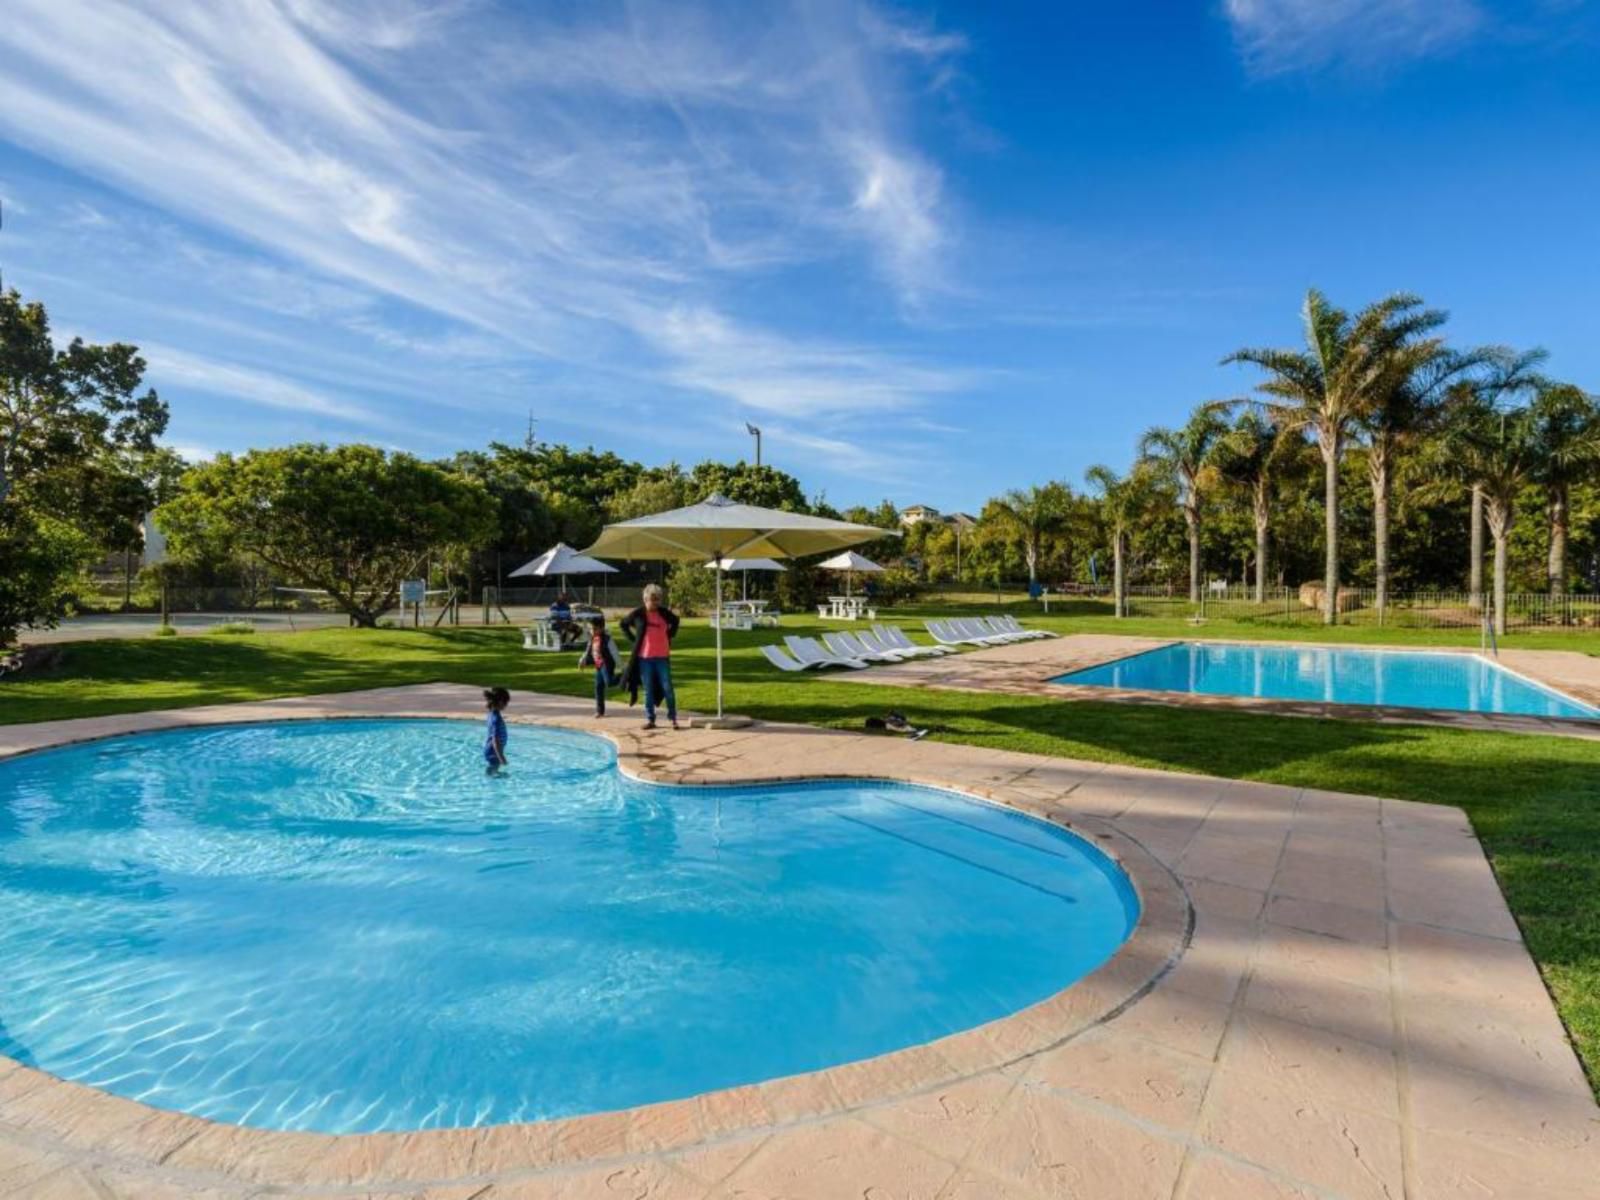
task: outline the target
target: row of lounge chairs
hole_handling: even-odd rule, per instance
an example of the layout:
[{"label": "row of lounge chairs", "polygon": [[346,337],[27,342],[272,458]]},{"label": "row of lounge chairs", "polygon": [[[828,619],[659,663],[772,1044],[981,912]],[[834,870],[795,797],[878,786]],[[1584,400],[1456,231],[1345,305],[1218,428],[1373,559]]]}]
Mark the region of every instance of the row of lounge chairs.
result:
[{"label": "row of lounge chairs", "polygon": [[783,638],[787,651],[776,645],[762,645],[762,652],[771,664],[787,673],[836,666],[851,669],[865,669],[876,663],[903,662],[918,658],[940,656],[955,652],[949,647],[920,645],[913,642],[899,627],[877,624],[870,631],[825,633],[820,644],[816,639],[791,635]]},{"label": "row of lounge chairs", "polygon": [[1014,616],[1000,616],[926,621],[927,632],[942,646],[993,646],[1028,640],[1056,637],[1055,633],[1023,627]]}]

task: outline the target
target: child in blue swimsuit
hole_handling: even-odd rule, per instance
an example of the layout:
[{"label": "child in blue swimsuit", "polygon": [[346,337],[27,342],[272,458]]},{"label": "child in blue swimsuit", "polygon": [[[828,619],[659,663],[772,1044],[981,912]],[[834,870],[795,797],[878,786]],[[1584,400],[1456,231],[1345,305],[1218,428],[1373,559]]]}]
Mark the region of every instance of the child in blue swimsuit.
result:
[{"label": "child in blue swimsuit", "polygon": [[496,775],[507,762],[505,751],[508,733],[502,711],[509,705],[510,693],[503,687],[496,687],[483,692],[488,713],[484,754],[488,774]]}]

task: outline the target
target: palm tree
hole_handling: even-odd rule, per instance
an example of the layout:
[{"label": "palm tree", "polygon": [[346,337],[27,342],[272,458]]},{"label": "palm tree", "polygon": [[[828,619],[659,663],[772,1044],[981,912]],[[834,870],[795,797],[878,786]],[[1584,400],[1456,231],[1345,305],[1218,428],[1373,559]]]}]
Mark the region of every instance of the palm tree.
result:
[{"label": "palm tree", "polygon": [[1314,435],[1324,461],[1325,546],[1324,619],[1329,625],[1337,622],[1339,577],[1339,463],[1357,424],[1393,384],[1396,354],[1443,322],[1443,315],[1423,307],[1420,298],[1402,293],[1378,301],[1353,316],[1335,307],[1316,289],[1308,292],[1303,308],[1306,349],[1240,349],[1223,361],[1253,364],[1269,374],[1258,387],[1275,422],[1286,432],[1308,431]]},{"label": "palm tree", "polygon": [[1071,512],[1072,492],[1065,484],[1051,482],[1046,485],[1014,490],[992,502],[992,512],[1012,534],[1021,540],[1028,569],[1030,585],[1036,583],[1043,538],[1066,524]]},{"label": "palm tree", "polygon": [[1090,466],[1085,476],[1087,484],[1099,491],[1099,507],[1112,537],[1114,613],[1117,618],[1127,617],[1127,583],[1126,560],[1132,536],[1142,527],[1157,502],[1158,488],[1147,465],[1136,463],[1127,476],[1119,476],[1109,467],[1101,465]]},{"label": "palm tree", "polygon": [[1454,387],[1437,451],[1439,463],[1482,495],[1486,521],[1494,547],[1493,607],[1495,631],[1505,634],[1508,546],[1518,492],[1538,479],[1545,462],[1541,436],[1541,419],[1531,406],[1515,405],[1516,396],[1544,389],[1545,384],[1531,369],[1545,356],[1539,350],[1521,356],[1502,349],[1491,353],[1485,375]]},{"label": "palm tree", "polygon": [[1435,430],[1443,411],[1447,389],[1466,372],[1483,363],[1487,351],[1451,352],[1441,338],[1420,336],[1426,326],[1438,327],[1446,318],[1443,312],[1432,312],[1413,332],[1413,339],[1393,346],[1380,385],[1374,388],[1371,400],[1357,423],[1366,438],[1368,479],[1372,494],[1375,570],[1375,606],[1381,619],[1387,605],[1390,577],[1389,554],[1390,508],[1394,475],[1403,458]]},{"label": "palm tree", "polygon": [[1551,596],[1562,596],[1566,590],[1566,552],[1569,529],[1570,485],[1600,459],[1600,403],[1575,386],[1550,384],[1541,388],[1531,407],[1535,419],[1539,464],[1536,477],[1546,493],[1549,543],[1547,572]]},{"label": "palm tree", "polygon": [[1228,429],[1217,404],[1203,404],[1195,410],[1187,422],[1178,428],[1153,427],[1144,434],[1139,445],[1140,457],[1176,484],[1189,538],[1189,575],[1190,603],[1200,603],[1201,584],[1201,532],[1204,496],[1217,478],[1213,461],[1219,442]]},{"label": "palm tree", "polygon": [[1245,492],[1250,500],[1255,530],[1255,599],[1257,604],[1265,603],[1266,577],[1273,494],[1282,460],[1290,443],[1268,415],[1254,407],[1241,413],[1219,444],[1217,468],[1221,477]]}]

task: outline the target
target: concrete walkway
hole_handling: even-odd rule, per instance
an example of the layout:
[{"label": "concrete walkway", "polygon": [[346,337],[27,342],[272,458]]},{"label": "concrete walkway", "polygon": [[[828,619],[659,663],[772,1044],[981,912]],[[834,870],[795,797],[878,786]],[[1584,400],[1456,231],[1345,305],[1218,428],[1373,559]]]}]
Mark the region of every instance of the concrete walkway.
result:
[{"label": "concrete walkway", "polygon": [[[0,1059],[0,1196],[39,1200],[369,1196],[488,1200],[605,1197],[741,1200],[1007,1200],[1155,1198],[1516,1197],[1594,1198],[1600,1178],[1600,1113],[1464,815],[1457,809],[794,727],[643,733],[632,720],[591,721],[572,700],[519,696],[518,717],[601,731],[617,740],[622,768],[656,779],[695,782],[866,774],[953,785],[1072,827],[1124,863],[1145,910],[1135,938],[1104,969],[1041,1005],[986,1027],[870,1061],[670,1104],[538,1125],[338,1137],[239,1129],[145,1108]],[[0,755],[131,730],[267,718],[367,715],[479,715],[475,691],[439,686],[0,728]]]}]

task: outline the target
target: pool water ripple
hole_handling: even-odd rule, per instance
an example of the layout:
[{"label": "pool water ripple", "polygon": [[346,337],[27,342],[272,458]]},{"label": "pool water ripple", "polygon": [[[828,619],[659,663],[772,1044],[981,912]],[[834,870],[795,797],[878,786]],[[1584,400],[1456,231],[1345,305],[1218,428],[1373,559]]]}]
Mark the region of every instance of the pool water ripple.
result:
[{"label": "pool water ripple", "polygon": [[507,775],[484,776],[475,723],[351,720],[260,724],[133,736],[0,760],[0,1054],[151,1105],[263,1128],[349,1132],[477,1125],[568,1116],[681,1097],[882,1054],[1002,1017],[1054,993],[1108,960],[1132,929],[1138,904],[1122,871],[1074,835],[1009,811],[934,789],[866,782],[702,788],[658,787],[622,777],[608,742],[572,732],[514,727]]}]

